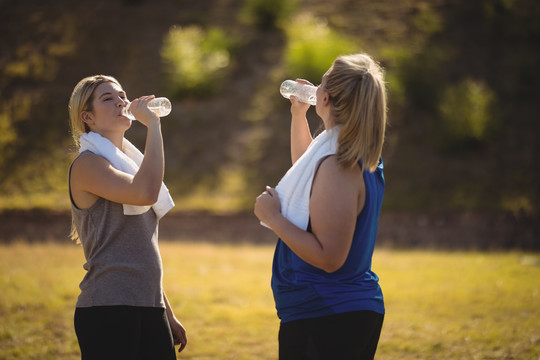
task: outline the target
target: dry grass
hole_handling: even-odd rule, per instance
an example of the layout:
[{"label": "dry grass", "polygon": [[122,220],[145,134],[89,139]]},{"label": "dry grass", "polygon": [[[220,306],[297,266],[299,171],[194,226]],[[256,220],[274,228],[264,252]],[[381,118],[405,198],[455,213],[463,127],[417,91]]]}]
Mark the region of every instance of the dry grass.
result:
[{"label": "dry grass", "polygon": [[[386,300],[387,312],[377,359],[540,359],[540,330],[537,322],[540,317],[540,270],[538,254],[399,251],[378,249],[374,258],[374,270],[379,274]],[[220,245],[205,243],[165,242],[161,246],[165,272],[164,285],[175,312],[188,330],[189,344],[181,358],[188,359],[276,359],[278,322],[269,285],[273,247],[268,245]],[[72,324],[73,309],[78,291],[78,284],[84,273],[82,248],[71,244],[0,245],[0,359],[78,359],[79,352]]]}]

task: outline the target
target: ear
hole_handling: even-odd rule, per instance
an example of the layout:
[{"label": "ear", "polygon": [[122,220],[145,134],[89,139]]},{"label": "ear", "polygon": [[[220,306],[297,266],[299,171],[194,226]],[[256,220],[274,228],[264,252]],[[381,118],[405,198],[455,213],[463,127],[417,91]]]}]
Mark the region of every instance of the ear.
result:
[{"label": "ear", "polygon": [[80,116],[81,120],[87,124],[92,124],[94,123],[93,120],[91,113],[87,112],[88,111],[83,111]]},{"label": "ear", "polygon": [[325,105],[326,106],[330,104],[330,95],[326,92],[324,92],[324,97],[323,95],[322,101],[323,105]]}]

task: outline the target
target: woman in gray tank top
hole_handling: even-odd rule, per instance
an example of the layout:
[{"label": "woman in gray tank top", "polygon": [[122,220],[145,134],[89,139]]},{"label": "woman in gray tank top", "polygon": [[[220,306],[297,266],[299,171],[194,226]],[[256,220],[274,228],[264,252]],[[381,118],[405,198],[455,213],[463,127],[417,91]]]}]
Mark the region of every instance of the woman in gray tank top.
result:
[{"label": "woman in gray tank top", "polygon": [[77,302],[74,323],[83,359],[176,359],[174,345],[180,345],[179,351],[183,350],[187,342],[185,330],[173,313],[162,287],[162,264],[158,246],[158,222],[162,212],[156,206],[161,200],[163,191],[164,157],[160,118],[146,107],[153,96],[144,96],[133,101],[130,106],[130,111],[140,123],[148,128],[144,156],[137,151],[142,160],[131,173],[119,168],[117,161],[130,162],[125,157],[133,147],[124,137],[125,131],[131,127],[131,121],[123,111],[129,102],[119,82],[111,76],[96,75],[81,80],[74,89],[69,102],[70,121],[73,138],[81,153],[72,163],[69,173],[69,188],[73,219],[72,238],[81,242],[86,260],[83,267],[87,272],[80,285],[81,292]]}]

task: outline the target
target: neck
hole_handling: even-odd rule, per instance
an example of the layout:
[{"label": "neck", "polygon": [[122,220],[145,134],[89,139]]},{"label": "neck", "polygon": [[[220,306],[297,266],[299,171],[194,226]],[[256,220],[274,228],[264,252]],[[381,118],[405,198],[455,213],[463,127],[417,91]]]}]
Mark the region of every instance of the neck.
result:
[{"label": "neck", "polygon": [[107,139],[116,147],[122,151],[123,151],[123,143],[124,133],[105,133],[92,130]]},{"label": "neck", "polygon": [[333,119],[328,117],[323,119],[323,123],[325,128],[325,130],[329,130],[335,127],[336,125],[336,124]]}]

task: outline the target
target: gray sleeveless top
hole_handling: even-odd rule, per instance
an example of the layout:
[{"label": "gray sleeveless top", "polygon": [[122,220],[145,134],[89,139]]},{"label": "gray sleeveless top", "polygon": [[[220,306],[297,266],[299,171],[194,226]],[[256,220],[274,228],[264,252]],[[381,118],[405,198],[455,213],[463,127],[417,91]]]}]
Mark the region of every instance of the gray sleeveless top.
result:
[{"label": "gray sleeveless top", "polygon": [[69,186],[71,204],[73,219],[82,244],[86,261],[83,267],[87,272],[80,284],[80,293],[76,306],[81,307],[122,305],[165,308],[162,286],[162,263],[158,245],[158,221],[152,209],[142,215],[123,215],[123,205],[100,197],[89,209],[80,209],[74,203],[71,192],[71,186]]}]

